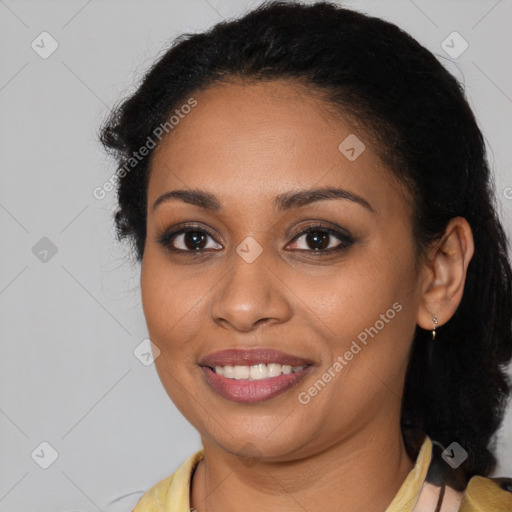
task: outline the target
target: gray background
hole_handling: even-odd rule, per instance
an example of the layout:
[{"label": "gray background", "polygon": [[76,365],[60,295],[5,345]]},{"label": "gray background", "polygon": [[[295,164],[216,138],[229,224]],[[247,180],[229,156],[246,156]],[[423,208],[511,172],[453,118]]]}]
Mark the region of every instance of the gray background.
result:
[{"label": "gray background", "polygon": [[[169,40],[186,31],[200,31],[223,19],[240,13],[261,1],[207,0],[149,1],[46,1],[0,0],[0,222],[2,237],[0,256],[0,512],[113,511],[130,510],[146,489],[173,472],[184,459],[200,447],[199,437],[174,407],[162,388],[153,365],[145,366],[134,356],[134,350],[147,336],[140,300],[139,269],[126,259],[126,248],[115,242],[111,215],[114,209],[114,193],[99,201],[91,192],[114,173],[114,165],[100,149],[95,133],[111,105],[134,89],[136,82]],[[401,0],[386,1],[354,0],[343,4],[397,23],[435,53],[458,78],[462,79],[487,141],[503,222],[512,237],[512,184],[511,157],[512,93],[511,50],[512,2],[508,0],[451,1]],[[512,415],[510,407],[504,428],[500,431],[497,475],[512,475]],[[455,30],[470,44],[462,55],[451,59],[440,44]],[[30,46],[33,41],[47,52],[51,40],[40,41],[46,30],[60,45],[54,53],[45,59]],[[39,466],[51,462],[51,449],[39,445],[46,440],[59,454],[47,470]],[[107,503],[133,492],[113,505]]]}]

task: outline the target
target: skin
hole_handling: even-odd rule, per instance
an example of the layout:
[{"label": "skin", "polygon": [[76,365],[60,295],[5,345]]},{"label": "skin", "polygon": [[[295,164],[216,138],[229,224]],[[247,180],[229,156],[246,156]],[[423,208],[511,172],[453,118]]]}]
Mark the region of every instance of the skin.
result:
[{"label": "skin", "polygon": [[[439,327],[449,320],[461,301],[467,267],[473,253],[473,240],[468,223],[461,217],[451,220],[443,237],[416,269],[411,207],[404,190],[381,161],[369,137],[340,117],[329,115],[328,105],[308,90],[281,80],[272,82],[217,84],[193,96],[199,103],[160,144],[153,155],[148,192],[147,237],[141,272],[142,301],[150,338],[161,351],[154,364],[170,398],[200,434],[205,454],[192,479],[191,506],[198,511],[272,510],[385,511],[415,463],[407,456],[400,430],[400,405],[409,351],[416,326],[432,330],[432,314],[437,314]],[[271,347],[315,361],[313,370],[295,387],[272,399],[254,404],[241,404],[224,399],[209,387],[197,361],[217,349]],[[309,389],[351,346],[352,341],[398,301],[402,308],[307,405],[299,403],[298,394]],[[367,200],[374,212],[348,199],[323,200],[282,212],[274,210],[273,201],[278,194],[321,186],[343,187]],[[162,233],[187,221],[213,233],[203,242],[211,250],[199,256],[173,253],[157,241]],[[347,229],[355,243],[331,255],[314,254],[315,241],[300,233],[307,227],[318,224]],[[174,189],[200,189],[215,194],[222,208],[214,212],[179,200],[163,202],[153,211],[153,204],[159,196]],[[366,149],[355,161],[349,161],[337,147],[352,132],[365,142]],[[253,263],[247,263],[235,250],[250,235],[264,251]],[[174,239],[174,246],[186,249],[183,234]],[[340,245],[340,239],[326,234],[329,247]]]}]

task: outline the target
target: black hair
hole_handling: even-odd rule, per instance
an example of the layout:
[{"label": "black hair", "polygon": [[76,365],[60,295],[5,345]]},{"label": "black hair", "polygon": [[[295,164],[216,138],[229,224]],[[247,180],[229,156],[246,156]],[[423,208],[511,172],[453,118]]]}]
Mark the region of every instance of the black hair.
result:
[{"label": "black hair", "polygon": [[262,4],[238,19],[223,21],[204,33],[180,35],[148,71],[136,91],[113,109],[101,130],[100,141],[117,158],[118,168],[126,170],[117,179],[118,209],[114,215],[118,238],[128,240],[139,263],[142,259],[146,237],[147,188],[152,150],[134,166],[127,166],[137,151],[155,137],[155,130],[167,122],[169,115],[194,93],[218,82],[275,80],[282,79],[307,85],[312,94],[320,93],[327,103],[364,127],[380,150],[380,156],[395,176],[406,186],[412,197],[415,246],[420,256],[443,234],[449,220],[459,215],[469,221],[476,249],[469,264],[461,303],[452,318],[437,330],[435,344],[429,341],[430,332],[417,327],[412,345],[402,401],[402,429],[417,427],[445,446],[457,441],[469,454],[462,466],[467,479],[476,474],[487,476],[495,469],[495,433],[501,425],[511,387],[505,368],[512,356],[512,272],[507,253],[508,241],[497,214],[493,180],[487,160],[484,140],[460,83],[443,66],[434,55],[394,24],[325,1],[307,5],[297,2],[270,1]]}]

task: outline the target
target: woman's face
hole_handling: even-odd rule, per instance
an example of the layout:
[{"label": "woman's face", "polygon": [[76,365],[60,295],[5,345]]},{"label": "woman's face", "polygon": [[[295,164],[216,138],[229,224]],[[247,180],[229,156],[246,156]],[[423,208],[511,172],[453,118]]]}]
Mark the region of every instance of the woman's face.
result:
[{"label": "woman's face", "polygon": [[[411,212],[402,190],[380,161],[371,139],[327,115],[325,103],[282,81],[249,85],[221,84],[194,95],[197,103],[161,142],[154,155],[148,189],[147,236],[141,275],[142,301],[150,338],[161,351],[155,362],[161,381],[174,403],[201,434],[204,443],[212,443],[228,452],[285,461],[319,452],[355,434],[398,429],[403,382],[420,302],[422,276],[415,272]],[[159,196],[178,189],[208,194],[209,201],[177,194],[153,207]],[[348,191],[344,193],[308,195],[307,190],[328,188]],[[164,234],[189,229],[166,238],[167,245],[158,241]],[[247,352],[215,354],[233,348]],[[217,374],[209,366],[222,366]]]}]

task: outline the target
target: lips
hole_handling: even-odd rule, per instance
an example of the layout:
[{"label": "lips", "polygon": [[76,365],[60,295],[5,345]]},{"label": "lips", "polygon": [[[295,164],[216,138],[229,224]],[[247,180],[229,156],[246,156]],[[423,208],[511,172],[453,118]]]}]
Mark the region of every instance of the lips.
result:
[{"label": "lips", "polygon": [[[313,364],[311,360],[272,349],[229,349],[212,353],[200,360],[201,369],[210,388],[218,394],[229,401],[243,403],[256,403],[271,399],[289,390],[298,384],[313,368]],[[265,378],[261,380],[243,379],[236,380],[219,374],[215,371],[215,367],[249,367],[255,365],[273,363],[289,367],[301,367],[296,372]]]},{"label": "lips", "polygon": [[199,362],[200,366],[213,368],[216,366],[224,366],[228,365],[233,366],[237,365],[244,366],[250,366],[262,363],[267,364],[275,363],[283,365],[300,366],[312,365],[314,363],[310,360],[276,350],[272,349],[262,349],[256,348],[254,349],[228,349],[212,353],[203,358]]}]

